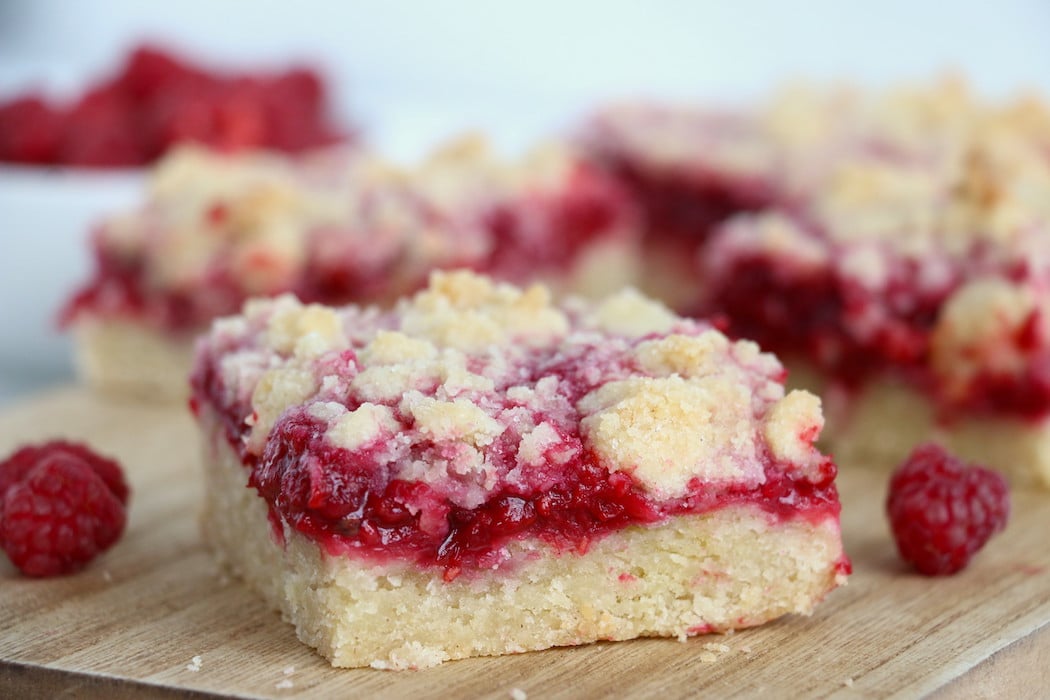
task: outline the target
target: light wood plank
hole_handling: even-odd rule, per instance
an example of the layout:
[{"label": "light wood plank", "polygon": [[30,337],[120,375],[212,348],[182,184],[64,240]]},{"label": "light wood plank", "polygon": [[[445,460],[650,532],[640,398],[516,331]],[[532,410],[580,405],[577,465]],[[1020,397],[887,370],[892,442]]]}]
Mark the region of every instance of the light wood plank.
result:
[{"label": "light wood plank", "polygon": [[[938,697],[1035,696],[1046,687],[1050,637],[1050,493],[1015,492],[1012,523],[962,575],[933,580],[909,573],[897,560],[882,512],[884,476],[861,472],[841,476],[844,533],[855,570],[848,587],[833,593],[811,618],[787,618],[757,629],[688,641],[644,640],[449,663],[423,672],[390,673],[367,670],[336,670],[296,640],[292,630],[236,581],[223,580],[200,541],[196,518],[200,487],[194,429],[184,409],[101,399],[78,389],[64,389],[21,404],[0,415],[0,454],[26,441],[58,436],[84,439],[123,460],[134,490],[128,530],[122,542],[80,575],[38,582],[22,578],[4,561],[0,569],[0,697],[75,692],[78,697],[193,697],[221,694],[250,697],[362,696],[382,698],[469,697],[508,698],[515,687],[534,697],[685,697],[702,690],[719,696],[910,697],[936,692]],[[202,659],[199,672],[186,669],[196,654]]]}]

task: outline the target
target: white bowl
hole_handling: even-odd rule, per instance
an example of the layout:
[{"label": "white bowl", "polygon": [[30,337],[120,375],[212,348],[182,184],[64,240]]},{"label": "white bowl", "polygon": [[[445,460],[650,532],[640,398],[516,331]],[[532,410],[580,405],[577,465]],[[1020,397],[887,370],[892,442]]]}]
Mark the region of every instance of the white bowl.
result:
[{"label": "white bowl", "polygon": [[135,205],[141,199],[145,178],[145,170],[96,170],[53,167],[0,166],[0,335],[0,403],[50,385],[72,380],[71,341],[57,326],[57,315],[65,301],[91,274],[90,232],[103,216]]}]

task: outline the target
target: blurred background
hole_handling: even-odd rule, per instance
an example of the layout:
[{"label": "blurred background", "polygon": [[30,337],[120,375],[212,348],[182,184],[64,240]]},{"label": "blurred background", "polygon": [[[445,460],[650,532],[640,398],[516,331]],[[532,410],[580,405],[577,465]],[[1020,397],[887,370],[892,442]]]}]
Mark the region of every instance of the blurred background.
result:
[{"label": "blurred background", "polygon": [[[508,2],[397,0],[343,3],[300,0],[289,2],[180,0],[177,4],[114,0],[75,3],[52,0],[0,0],[0,101],[31,88],[58,97],[76,94],[90,82],[113,72],[129,49],[145,40],[161,44],[212,68],[256,70],[307,62],[318,69],[331,87],[340,119],[360,127],[366,141],[396,158],[413,159],[439,140],[468,129],[482,129],[510,153],[543,136],[566,131],[599,102],[625,97],[736,102],[757,98],[787,79],[840,80],[876,87],[904,80],[925,80],[951,70],[964,75],[981,92],[995,98],[1031,88],[1050,94],[1050,2],[1043,0],[957,1],[953,3],[741,0],[553,1]],[[99,215],[135,204],[143,175],[133,171],[66,172],[0,165],[0,405],[72,377],[69,341],[54,329],[54,314],[72,287],[86,277],[89,261],[85,235]]]}]

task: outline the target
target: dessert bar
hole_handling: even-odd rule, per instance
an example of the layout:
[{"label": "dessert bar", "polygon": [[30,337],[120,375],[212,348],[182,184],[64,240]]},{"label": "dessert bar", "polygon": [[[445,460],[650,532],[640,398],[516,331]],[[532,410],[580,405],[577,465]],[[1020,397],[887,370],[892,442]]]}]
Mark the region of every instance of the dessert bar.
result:
[{"label": "dessert bar", "polygon": [[1050,333],[1047,329],[1050,204],[1050,111],[1033,98],[999,104],[980,101],[957,82],[947,81],[932,87],[876,95],[846,91],[787,91],[762,109],[721,111],[641,105],[618,107],[596,117],[585,138],[594,158],[629,187],[644,210],[647,248],[675,247],[678,260],[676,307],[687,313],[723,319],[731,335],[753,339],[785,360],[801,384],[822,391],[830,417],[827,447],[845,463],[895,463],[926,437],[941,439],[963,455],[1008,471],[1020,481],[1050,482]]},{"label": "dessert bar", "polygon": [[835,464],[813,446],[823,425],[819,399],[804,391],[784,392],[782,365],[749,341],[731,341],[707,323],[679,317],[630,289],[592,303],[573,298],[555,305],[548,289],[538,284],[522,289],[464,271],[433,274],[427,288],[389,308],[305,305],[290,296],[248,302],[243,314],[218,321],[197,349],[192,402],[203,437],[206,474],[204,536],[222,560],[280,611],[303,639],[338,666],[419,668],[454,659],[647,636],[676,637],[749,627],[791,613],[806,614],[850,572],[841,544]]},{"label": "dessert bar", "polygon": [[147,396],[184,397],[192,341],[214,318],[237,311],[247,298],[291,292],[306,302],[384,304],[423,286],[430,270],[466,266],[518,283],[538,279],[581,293],[605,292],[631,280],[638,250],[630,210],[617,183],[561,147],[538,148],[514,164],[497,160],[478,138],[467,138],[443,147],[414,169],[402,168],[362,152],[324,152],[296,158],[266,154],[224,155],[186,147],[165,159],[154,173],[148,198],[138,210],[108,219],[94,235],[95,268],[92,278],[67,305],[63,318],[77,333],[80,372],[93,386]]}]

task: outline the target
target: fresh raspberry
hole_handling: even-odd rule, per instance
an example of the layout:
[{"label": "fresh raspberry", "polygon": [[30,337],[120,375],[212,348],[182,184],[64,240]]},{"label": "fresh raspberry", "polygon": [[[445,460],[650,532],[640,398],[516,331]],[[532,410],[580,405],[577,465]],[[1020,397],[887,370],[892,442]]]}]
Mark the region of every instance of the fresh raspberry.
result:
[{"label": "fresh raspberry", "polygon": [[77,571],[118,540],[126,524],[125,505],[129,491],[117,462],[99,456],[83,445],[57,441],[42,445],[23,448],[0,464],[0,546],[19,569],[28,576],[50,576]]},{"label": "fresh raspberry", "polygon": [[124,67],[114,81],[114,85],[141,102],[147,102],[173,87],[205,82],[207,78],[200,69],[189,65],[182,59],[156,46],[145,44],[133,49],[126,59]]},{"label": "fresh raspberry", "polygon": [[67,454],[85,463],[101,478],[123,505],[127,504],[129,489],[120,466],[116,461],[99,455],[84,444],[60,440],[54,440],[43,444],[24,446],[0,463],[0,513],[2,513],[2,497],[11,485],[23,480],[30,469],[38,464],[46,455],[62,453]]},{"label": "fresh raspberry", "polygon": [[916,448],[895,472],[891,480],[887,502],[887,511],[895,540],[902,558],[924,575],[949,575],[960,571],[994,534],[1005,528],[1009,510],[1009,496],[1006,482],[998,473],[979,466],[965,464],[938,445],[926,444]]},{"label": "fresh raspberry", "polygon": [[63,119],[60,111],[51,105],[40,95],[30,93],[5,102],[0,102],[0,161],[5,161],[32,164],[44,164],[54,162],[59,150],[63,129]]},{"label": "fresh raspberry", "polygon": [[320,76],[310,68],[294,68],[282,73],[228,73],[211,70],[154,46],[144,45],[132,52],[117,75],[96,82],[69,106],[52,104],[33,92],[0,101],[0,162],[107,167],[139,166],[157,159],[177,143],[194,142],[219,150],[236,151],[261,147],[294,153],[352,139],[353,134],[336,129],[328,120],[328,96]]}]

